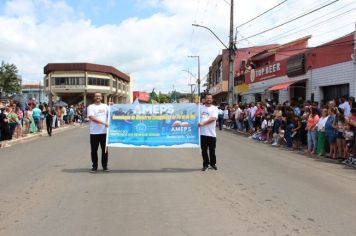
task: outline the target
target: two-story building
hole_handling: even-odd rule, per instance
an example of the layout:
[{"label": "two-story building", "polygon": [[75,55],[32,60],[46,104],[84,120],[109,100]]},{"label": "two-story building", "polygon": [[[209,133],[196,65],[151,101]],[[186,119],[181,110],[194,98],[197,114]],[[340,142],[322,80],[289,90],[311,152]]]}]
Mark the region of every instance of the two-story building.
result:
[{"label": "two-story building", "polygon": [[356,66],[354,58],[355,48],[354,38],[356,38],[355,32],[329,42],[312,48],[308,48],[307,43],[311,36],[302,38],[263,52],[250,58],[250,61],[254,64],[253,68],[245,73],[245,81],[249,88],[248,91],[243,93],[243,101],[248,102],[269,99],[278,103],[282,103],[293,99],[305,99],[314,101],[329,100],[343,96],[356,96]]},{"label": "two-story building", "polygon": [[115,103],[126,103],[132,101],[132,97],[131,93],[132,85],[130,76],[111,66],[100,65],[88,63],[49,63],[44,68],[44,72],[45,76],[44,80],[45,90],[48,95],[49,102],[56,101],[58,97],[69,104],[83,103],[86,105],[92,102],[94,93],[99,92],[103,94],[105,104],[110,100]]},{"label": "two-story building", "polygon": [[[212,94],[214,99],[218,104],[227,102],[228,91],[229,71],[229,50],[224,49],[221,54],[216,57],[213,62],[209,69],[209,73],[207,77],[207,88],[210,94]],[[272,48],[276,46],[275,44],[271,45],[259,46],[254,47],[244,48],[240,48],[235,51],[234,65],[235,89],[235,95],[238,99],[239,94],[246,91],[247,86],[244,81],[244,73],[246,64],[248,59],[252,56],[267,49]]]}]

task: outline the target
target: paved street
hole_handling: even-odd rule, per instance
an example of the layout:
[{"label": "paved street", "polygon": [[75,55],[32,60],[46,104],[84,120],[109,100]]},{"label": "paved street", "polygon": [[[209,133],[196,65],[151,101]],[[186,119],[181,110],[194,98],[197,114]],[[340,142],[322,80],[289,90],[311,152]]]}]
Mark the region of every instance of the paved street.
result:
[{"label": "paved street", "polygon": [[218,132],[218,171],[201,172],[201,159],[199,150],[185,149],[170,150],[126,149],[110,149],[110,173],[99,172],[95,174],[88,173],[90,165],[88,128],[76,128],[50,137],[44,137],[0,150],[0,235],[189,235],[356,235],[356,170],[310,158],[254,142],[245,138],[226,131]]}]

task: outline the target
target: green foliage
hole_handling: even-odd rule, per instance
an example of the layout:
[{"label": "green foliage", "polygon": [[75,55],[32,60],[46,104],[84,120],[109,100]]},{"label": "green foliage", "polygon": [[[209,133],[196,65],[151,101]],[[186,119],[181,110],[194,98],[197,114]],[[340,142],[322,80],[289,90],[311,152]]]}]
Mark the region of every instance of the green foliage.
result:
[{"label": "green foliage", "polygon": [[164,94],[160,94],[159,97],[159,103],[170,103],[171,101],[171,99],[169,95]]},{"label": "green foliage", "polygon": [[154,88],[150,94],[149,104],[150,103],[157,103],[158,101],[158,97],[154,90]]},{"label": "green foliage", "polygon": [[6,63],[3,61],[1,62],[0,71],[0,89],[2,89],[3,93],[3,95],[8,95],[16,93],[19,93],[21,90],[21,80],[18,75],[18,70],[16,66],[17,65]]}]

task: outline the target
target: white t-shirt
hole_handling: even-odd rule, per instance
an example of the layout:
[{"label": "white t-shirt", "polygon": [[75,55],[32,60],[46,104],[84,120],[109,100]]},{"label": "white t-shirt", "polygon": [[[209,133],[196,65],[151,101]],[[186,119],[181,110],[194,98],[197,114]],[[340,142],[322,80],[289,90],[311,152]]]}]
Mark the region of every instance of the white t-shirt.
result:
[{"label": "white t-shirt", "polygon": [[264,119],[261,125],[261,128],[264,129],[262,130],[267,129],[267,124],[268,124],[266,119]]},{"label": "white t-shirt", "polygon": [[320,131],[324,131],[326,122],[328,118],[328,116],[326,117],[321,117],[318,122],[317,125],[317,130]]},{"label": "white t-shirt", "polygon": [[226,108],[223,112],[223,118],[225,119],[229,119],[229,112]]},{"label": "white t-shirt", "polygon": [[240,119],[240,116],[242,112],[242,110],[238,107],[235,112],[235,118],[236,120]]},{"label": "white t-shirt", "polygon": [[257,107],[255,106],[253,107],[251,107],[250,110],[250,117],[253,118],[255,117],[255,114],[257,110]]},{"label": "white t-shirt", "polygon": [[[88,119],[90,116],[94,116],[98,119],[103,122],[107,122],[108,116],[108,106],[105,104],[95,105],[97,104],[92,104],[88,107],[87,112]],[[95,122],[91,121],[90,124],[90,134],[103,134],[107,133],[107,129],[104,124],[99,124]]]},{"label": "white t-shirt", "polygon": [[339,109],[340,107],[344,112],[344,116],[346,117],[350,116],[351,113],[351,109],[348,101],[345,101],[345,102],[339,105]]},{"label": "white t-shirt", "polygon": [[[204,105],[200,106],[200,122],[203,122],[207,120],[211,117],[218,118],[218,109],[216,106],[212,105],[208,107]],[[204,126],[201,126],[200,129],[200,135],[215,137],[216,137],[216,122],[213,122],[209,124]]]}]

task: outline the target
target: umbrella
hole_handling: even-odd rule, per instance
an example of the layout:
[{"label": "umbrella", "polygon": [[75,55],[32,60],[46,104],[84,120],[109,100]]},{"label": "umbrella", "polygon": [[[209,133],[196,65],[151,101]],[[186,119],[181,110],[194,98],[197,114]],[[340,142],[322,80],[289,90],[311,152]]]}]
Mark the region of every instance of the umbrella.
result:
[{"label": "umbrella", "polygon": [[63,101],[58,101],[54,103],[54,106],[57,107],[64,107],[69,105]]},{"label": "umbrella", "polygon": [[25,96],[22,94],[17,94],[13,95],[9,98],[16,102],[25,102],[27,100]]}]

